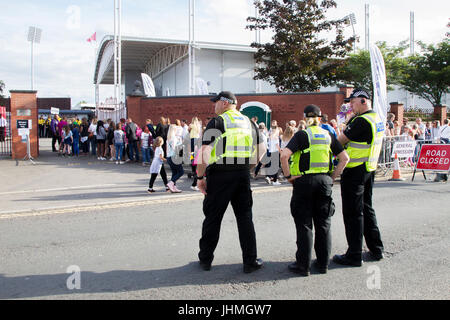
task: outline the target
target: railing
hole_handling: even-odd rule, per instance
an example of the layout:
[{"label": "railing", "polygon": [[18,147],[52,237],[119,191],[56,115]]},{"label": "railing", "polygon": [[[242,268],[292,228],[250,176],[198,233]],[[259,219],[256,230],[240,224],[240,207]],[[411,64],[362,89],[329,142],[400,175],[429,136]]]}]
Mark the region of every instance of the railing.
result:
[{"label": "railing", "polygon": [[429,108],[424,108],[410,107],[405,110],[403,114],[403,117],[413,121],[417,118],[420,118],[425,122],[436,120],[438,120],[436,115],[434,114],[434,110]]},{"label": "railing", "polygon": [[95,111],[97,119],[100,120],[107,121],[105,120],[110,119],[116,123],[120,122],[121,117],[122,118],[126,118],[127,116],[127,110],[125,104],[121,102],[121,103],[117,104],[111,103],[100,104],[98,108],[97,107]]},{"label": "railing", "polygon": [[[1,118],[0,119],[0,157],[10,157],[12,154],[12,140],[11,129],[10,116],[10,112],[5,112]],[[6,115],[6,118],[2,117]]]},{"label": "railing", "polygon": [[420,150],[422,145],[426,143],[440,143],[432,140],[411,140],[409,136],[403,135],[401,136],[388,136],[383,138],[382,150],[381,151],[378,163],[378,169],[385,175],[392,171],[394,162],[394,155],[392,154],[395,142],[408,141],[412,141],[416,142],[415,152],[413,157],[403,158],[399,158],[399,163],[401,168],[406,169],[414,170],[414,167],[419,155]]}]

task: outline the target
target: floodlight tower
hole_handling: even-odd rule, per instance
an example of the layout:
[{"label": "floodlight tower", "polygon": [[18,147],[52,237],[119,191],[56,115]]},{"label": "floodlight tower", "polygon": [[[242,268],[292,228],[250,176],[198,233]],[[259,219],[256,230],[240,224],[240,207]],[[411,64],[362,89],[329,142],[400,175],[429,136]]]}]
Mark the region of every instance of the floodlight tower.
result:
[{"label": "floodlight tower", "polygon": [[369,35],[370,37],[369,30],[369,14],[370,16],[369,9],[369,4],[365,4],[365,50],[369,51],[369,40],[370,42]]},{"label": "floodlight tower", "polygon": [[34,90],[34,54],[33,56],[34,43],[40,43],[42,33],[42,29],[34,27],[29,27],[28,37],[28,41],[31,42],[31,90]]},{"label": "floodlight tower", "polygon": [[354,45],[354,53],[356,53],[356,34],[354,25],[356,24],[356,18],[354,13],[351,13],[348,17],[350,21],[350,23],[352,26],[353,32],[354,42],[353,47]]}]

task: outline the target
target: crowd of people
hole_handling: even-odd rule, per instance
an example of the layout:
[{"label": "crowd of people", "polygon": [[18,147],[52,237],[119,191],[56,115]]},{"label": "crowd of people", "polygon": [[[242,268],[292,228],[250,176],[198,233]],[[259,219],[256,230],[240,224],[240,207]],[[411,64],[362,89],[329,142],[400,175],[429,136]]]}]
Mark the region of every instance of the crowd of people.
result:
[{"label": "crowd of people", "polygon": [[[184,119],[177,119],[172,124],[169,118],[161,117],[156,126],[151,119],[147,119],[143,129],[130,118],[121,120],[117,123],[111,120],[85,119],[60,117],[56,115],[45,119],[41,116],[39,120],[39,136],[52,138],[52,151],[63,157],[93,156],[102,161],[112,161],[119,165],[129,162],[137,162],[150,167],[150,178],[148,192],[154,193],[154,184],[159,174],[163,181],[166,191],[174,193],[183,192],[176,186],[177,182],[185,173],[183,165],[174,161],[174,156],[182,156],[182,146],[187,140],[190,146],[191,171],[188,175],[194,179],[190,188],[195,191],[199,191],[197,186],[196,163],[202,135],[206,127],[202,123],[201,119],[193,117],[190,123]],[[279,126],[277,120],[272,120],[268,129],[264,122],[258,122],[258,117],[252,117],[251,121],[255,123],[258,128],[267,151],[266,155],[257,165],[252,173],[253,179],[263,176],[268,184],[276,186],[281,185],[284,180],[281,173],[280,155],[296,132],[306,129],[306,122],[302,120],[291,120],[285,123],[285,128]],[[449,119],[445,120],[441,127],[439,120],[423,123],[419,117],[412,125],[406,117],[401,127],[394,114],[388,113],[385,133],[385,137],[404,137],[408,140],[442,142],[448,144],[450,137]],[[348,112],[340,121],[333,119],[329,121],[326,114],[322,114],[320,127],[328,132],[336,138],[345,130],[347,121],[353,116]],[[263,167],[272,167],[271,159],[278,159],[277,164],[279,169],[277,173],[264,174]],[[168,163],[172,174],[169,181],[163,164]],[[414,160],[410,159],[412,165]]]}]

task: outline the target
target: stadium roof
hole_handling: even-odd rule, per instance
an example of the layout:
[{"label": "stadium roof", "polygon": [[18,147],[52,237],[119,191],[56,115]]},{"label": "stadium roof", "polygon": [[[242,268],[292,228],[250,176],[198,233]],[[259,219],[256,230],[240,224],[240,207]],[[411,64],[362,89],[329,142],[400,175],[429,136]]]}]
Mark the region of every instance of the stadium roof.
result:
[{"label": "stadium roof", "polygon": [[[122,37],[122,73],[126,70],[137,70],[148,73],[152,78],[163,72],[174,64],[185,58],[188,54],[189,41],[160,39],[126,37]],[[111,34],[103,38],[98,51],[94,77],[94,83],[103,84],[114,84],[114,79],[113,56],[114,55],[113,42],[114,37]],[[256,52],[256,49],[245,45],[227,44],[203,42],[196,42],[194,46],[198,49],[207,49],[228,51],[251,52]]]}]

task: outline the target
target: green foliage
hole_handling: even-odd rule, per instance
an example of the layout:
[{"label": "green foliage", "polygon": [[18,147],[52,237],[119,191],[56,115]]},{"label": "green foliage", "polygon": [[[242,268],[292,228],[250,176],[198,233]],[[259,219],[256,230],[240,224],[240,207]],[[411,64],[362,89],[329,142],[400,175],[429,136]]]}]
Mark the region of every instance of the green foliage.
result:
[{"label": "green foliage", "polygon": [[450,93],[450,39],[445,39],[436,45],[428,45],[418,42],[422,49],[423,55],[415,54],[407,59],[407,64],[401,84],[404,89],[427,100],[433,105],[441,105],[444,93]]},{"label": "green foliage", "polygon": [[[335,83],[337,69],[343,63],[342,59],[351,51],[354,38],[345,39],[343,35],[343,27],[348,23],[346,19],[336,20],[325,20],[325,14],[328,9],[336,7],[336,2],[327,0],[307,0],[303,1],[285,0],[255,0],[255,6],[259,9],[260,18],[249,17],[247,29],[254,30],[264,30],[268,29],[274,32],[272,42],[263,44],[252,43],[252,47],[259,49],[254,57],[258,65],[255,78],[264,80],[275,86],[279,92],[301,92],[318,90],[321,86],[325,86]],[[333,39],[327,40],[324,34]]]},{"label": "green foliage", "polygon": [[[372,92],[373,88],[371,69],[370,52],[366,50],[360,50],[354,54],[350,54],[342,68],[339,69],[338,74],[339,80],[357,87],[364,88],[370,92]],[[384,42],[377,42],[376,44],[382,53],[385,64],[387,87],[388,90],[393,90],[393,85],[400,85],[407,62],[406,58],[403,57],[404,51],[408,48],[407,41],[403,41],[397,46],[390,47]]]}]

